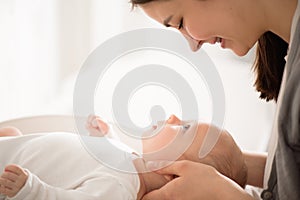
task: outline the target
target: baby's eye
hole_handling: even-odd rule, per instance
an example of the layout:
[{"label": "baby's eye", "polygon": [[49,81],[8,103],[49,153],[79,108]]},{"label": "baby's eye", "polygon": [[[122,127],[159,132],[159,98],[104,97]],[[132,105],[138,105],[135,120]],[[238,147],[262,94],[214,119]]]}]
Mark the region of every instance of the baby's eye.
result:
[{"label": "baby's eye", "polygon": [[191,125],[187,124],[182,126],[184,127],[182,128],[187,129],[191,127],[189,126]]},{"label": "baby's eye", "polygon": [[191,125],[189,124],[185,124],[183,125],[182,126],[185,133],[188,129],[189,129]]}]

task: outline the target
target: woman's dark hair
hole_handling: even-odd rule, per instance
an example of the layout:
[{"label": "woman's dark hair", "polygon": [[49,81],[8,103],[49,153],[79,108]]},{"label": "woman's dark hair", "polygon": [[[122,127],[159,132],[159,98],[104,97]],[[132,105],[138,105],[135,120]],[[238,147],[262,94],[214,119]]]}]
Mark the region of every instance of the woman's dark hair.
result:
[{"label": "woman's dark hair", "polygon": [[156,0],[130,0],[130,2],[131,2],[133,6],[137,6],[143,4],[145,4]]},{"label": "woman's dark hair", "polygon": [[254,70],[256,73],[256,79],[255,84],[256,90],[260,92],[260,98],[265,99],[268,101],[273,99],[277,101],[278,96],[282,79],[284,68],[286,62],[284,58],[287,53],[288,45],[285,41],[275,34],[271,32],[266,32],[259,38],[257,46],[256,58],[254,66]]},{"label": "woman's dark hair", "polygon": [[[257,46],[256,57],[255,62],[253,68],[256,75],[256,80],[254,85],[256,88],[256,90],[260,92],[260,98],[267,100],[265,101],[273,100],[277,101],[283,74],[285,63],[284,57],[286,56],[287,52],[288,45],[285,41],[275,34],[271,32],[266,32],[259,38]],[[151,2],[156,0],[130,0],[133,6],[133,7]]]}]

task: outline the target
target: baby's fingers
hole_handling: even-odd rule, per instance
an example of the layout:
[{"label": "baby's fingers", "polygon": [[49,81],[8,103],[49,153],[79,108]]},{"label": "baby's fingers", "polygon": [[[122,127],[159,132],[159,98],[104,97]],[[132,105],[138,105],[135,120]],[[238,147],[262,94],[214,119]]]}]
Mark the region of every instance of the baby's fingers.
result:
[{"label": "baby's fingers", "polygon": [[14,185],[16,184],[12,181],[4,178],[0,178],[0,182],[1,188],[3,187],[7,189],[11,189],[10,190],[15,187]]},{"label": "baby's fingers", "polygon": [[10,172],[4,172],[1,176],[2,179],[6,180],[7,184],[6,185],[4,184],[5,186],[10,188],[13,189],[18,189],[22,188],[25,183],[27,180],[27,175],[21,175],[19,176]]},{"label": "baby's fingers", "polygon": [[14,186],[18,189],[20,189],[24,185],[28,178],[28,173],[21,167],[17,165],[13,164],[12,164],[5,167],[5,170],[1,177],[11,181],[14,182]]},{"label": "baby's fingers", "polygon": [[19,176],[11,172],[3,172],[3,175],[2,173],[1,178],[9,180],[13,182],[15,182],[18,178]]},{"label": "baby's fingers", "polygon": [[16,187],[15,183],[7,179],[1,178],[0,179],[0,194],[3,194],[9,197],[13,197],[14,196],[18,193],[19,189]]},{"label": "baby's fingers", "polygon": [[[6,187],[2,184],[0,183],[0,194],[6,195],[7,196],[11,194],[11,189]],[[0,180],[1,183],[3,181]]]},{"label": "baby's fingers", "polygon": [[87,119],[87,123],[91,123],[92,121],[96,116],[94,115],[89,115]]},{"label": "baby's fingers", "polygon": [[13,164],[9,165],[5,167],[5,172],[10,172],[18,176],[27,176],[27,174],[24,169],[17,165]]},{"label": "baby's fingers", "polygon": [[19,190],[15,187],[13,182],[6,179],[0,178],[0,194],[7,195],[5,196],[11,197],[15,196],[18,192]]},{"label": "baby's fingers", "polygon": [[91,124],[95,117],[95,115],[89,115],[86,121],[86,125],[85,123],[86,128],[91,128],[92,126],[92,124]]}]

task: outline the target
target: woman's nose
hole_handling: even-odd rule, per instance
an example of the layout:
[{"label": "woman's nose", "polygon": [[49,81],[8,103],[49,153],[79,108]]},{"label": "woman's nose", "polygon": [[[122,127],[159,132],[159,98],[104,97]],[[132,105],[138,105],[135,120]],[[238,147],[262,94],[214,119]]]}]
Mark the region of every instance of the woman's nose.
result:
[{"label": "woman's nose", "polygon": [[177,124],[177,125],[181,124],[181,120],[176,116],[175,115],[171,115],[167,121],[168,124]]},{"label": "woman's nose", "polygon": [[196,40],[192,38],[192,37],[185,33],[182,33],[182,34],[186,39],[188,42],[191,49],[191,50],[195,52],[196,51],[199,49],[199,41]]}]

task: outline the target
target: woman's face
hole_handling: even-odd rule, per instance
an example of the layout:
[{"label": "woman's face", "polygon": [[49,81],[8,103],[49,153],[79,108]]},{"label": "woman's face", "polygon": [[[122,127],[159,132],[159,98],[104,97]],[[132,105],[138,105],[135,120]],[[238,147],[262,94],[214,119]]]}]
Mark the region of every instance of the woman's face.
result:
[{"label": "woman's face", "polygon": [[264,32],[261,20],[263,16],[259,16],[257,3],[255,0],[251,1],[233,0],[158,0],[140,6],[147,15],[162,24],[178,29],[185,37],[188,41],[193,51],[197,51],[204,43],[214,44],[220,42],[222,47],[231,49],[238,55],[243,56],[252,48],[258,39]]}]

